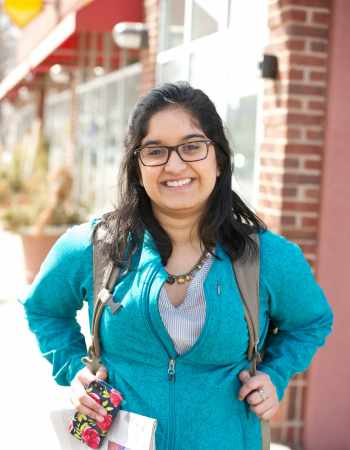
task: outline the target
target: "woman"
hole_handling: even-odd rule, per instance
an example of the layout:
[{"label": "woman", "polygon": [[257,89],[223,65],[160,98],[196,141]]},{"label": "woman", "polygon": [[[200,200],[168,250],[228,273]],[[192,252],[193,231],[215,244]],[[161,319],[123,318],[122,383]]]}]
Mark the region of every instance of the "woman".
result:
[{"label": "woman", "polygon": [[[98,221],[73,228],[63,236],[51,251],[32,287],[25,306],[30,327],[36,334],[43,354],[53,364],[53,375],[58,383],[73,386],[73,402],[78,410],[102,421],[106,411],[85,393],[84,387],[96,377],[80,363],[87,350],[74,315],[86,298],[92,317],[92,241],[100,225],[108,229],[104,239],[104,251],[124,269],[112,296],[124,306],[114,316],[107,307],[102,316],[100,333],[103,365],[96,376],[105,378],[125,396],[126,409],[158,420],[156,450],[205,450],[209,449],[256,450],[261,448],[259,418],[268,420],[275,414],[289,380],[295,373],[305,370],[331,330],[332,313],[300,250],[296,245],[269,231],[231,188],[232,169],[230,148],[214,105],[204,93],[182,82],[156,88],[138,102],[130,120],[121,175],[118,208]],[[247,248],[252,252],[258,251],[249,235],[253,232],[260,234],[260,350],[264,345],[270,322],[279,328],[278,334],[270,336],[263,361],[256,376],[249,377],[247,356],[248,334],[241,300],[230,262],[240,257]]]}]

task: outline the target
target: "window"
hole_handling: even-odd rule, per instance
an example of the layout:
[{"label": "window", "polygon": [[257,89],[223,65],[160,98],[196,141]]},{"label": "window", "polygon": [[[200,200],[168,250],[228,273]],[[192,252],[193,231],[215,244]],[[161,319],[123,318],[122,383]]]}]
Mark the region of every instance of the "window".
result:
[{"label": "window", "polygon": [[182,44],[184,41],[184,24],[185,4],[185,0],[169,0],[163,3],[164,16],[164,20],[162,23],[163,32],[162,49],[164,50],[172,48]]},{"label": "window", "polygon": [[[77,133],[75,139],[75,193],[77,197],[94,211],[103,212],[111,209],[115,199],[118,170],[121,158],[124,137],[129,114],[139,96],[135,86],[139,86],[140,66],[136,64],[78,86],[77,91],[78,102]],[[47,98],[45,114],[49,119],[45,127],[50,146],[50,164],[52,168],[64,163],[68,132],[67,125],[69,126],[71,102],[69,92],[58,94],[52,94]]]},{"label": "window", "polygon": [[220,26],[221,18],[225,24],[225,20],[224,16],[227,11],[227,1],[199,0],[194,0],[192,6],[192,11],[191,38],[192,40],[209,35],[218,31]]}]

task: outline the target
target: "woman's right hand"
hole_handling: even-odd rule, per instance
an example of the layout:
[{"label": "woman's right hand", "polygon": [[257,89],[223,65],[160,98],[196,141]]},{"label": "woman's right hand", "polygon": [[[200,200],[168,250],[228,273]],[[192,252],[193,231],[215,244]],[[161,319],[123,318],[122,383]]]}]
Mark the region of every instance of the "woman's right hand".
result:
[{"label": "woman's right hand", "polygon": [[103,366],[101,366],[95,375],[86,367],[82,368],[75,376],[71,383],[71,388],[72,392],[71,397],[72,402],[77,411],[99,422],[103,421],[105,416],[107,415],[107,411],[96,401],[86,393],[86,387],[93,381],[97,379],[105,380],[107,377],[107,369]]}]

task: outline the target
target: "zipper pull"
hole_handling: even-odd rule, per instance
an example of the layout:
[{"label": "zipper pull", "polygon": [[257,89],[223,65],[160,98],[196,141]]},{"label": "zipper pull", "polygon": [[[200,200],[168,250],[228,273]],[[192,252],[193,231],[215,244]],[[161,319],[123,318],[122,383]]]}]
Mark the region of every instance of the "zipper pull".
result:
[{"label": "zipper pull", "polygon": [[221,293],[221,286],[218,280],[216,284],[217,289],[217,293],[220,297]]},{"label": "zipper pull", "polygon": [[168,380],[170,381],[174,381],[175,377],[175,366],[176,360],[172,358],[169,360],[168,369]]},{"label": "zipper pull", "polygon": [[257,363],[263,362],[262,361],[262,357],[258,349],[259,340],[258,338],[255,344],[254,349],[254,350]]}]

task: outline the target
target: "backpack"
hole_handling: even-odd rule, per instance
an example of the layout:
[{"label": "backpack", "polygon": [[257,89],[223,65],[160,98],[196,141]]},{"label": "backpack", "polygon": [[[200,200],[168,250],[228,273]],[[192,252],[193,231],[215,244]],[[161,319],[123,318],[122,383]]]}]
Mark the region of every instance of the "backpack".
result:
[{"label": "backpack", "polygon": [[[247,355],[250,362],[250,373],[253,377],[256,373],[257,364],[262,360],[258,350],[259,338],[259,286],[260,264],[259,250],[260,246],[259,237],[256,233],[251,235],[257,245],[258,249],[255,259],[247,251],[237,260],[232,262],[233,269],[236,276],[237,284],[243,301],[244,311],[249,333],[249,343]],[[99,329],[100,319],[105,305],[109,306],[113,314],[123,305],[114,301],[112,293],[120,272],[119,268],[102,252],[101,245],[102,240],[97,240],[93,245],[93,253],[94,307],[92,323],[91,340],[91,344],[88,351],[88,356],[82,359],[85,365],[95,374],[100,366],[100,356],[101,352],[99,340]],[[270,450],[270,437],[269,422],[261,420],[262,450]]]}]

